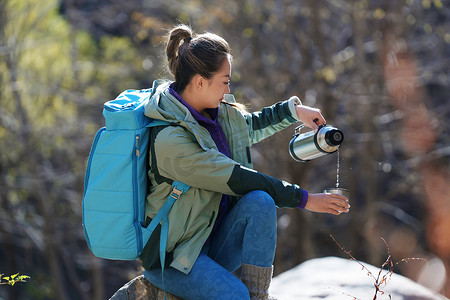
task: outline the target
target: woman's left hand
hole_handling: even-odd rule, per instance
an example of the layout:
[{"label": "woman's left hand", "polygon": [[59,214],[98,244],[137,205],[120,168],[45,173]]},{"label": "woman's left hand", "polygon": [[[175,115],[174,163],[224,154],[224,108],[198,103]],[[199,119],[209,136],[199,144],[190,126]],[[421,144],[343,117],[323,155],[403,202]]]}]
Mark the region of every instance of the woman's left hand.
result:
[{"label": "woman's left hand", "polygon": [[341,195],[335,194],[317,193],[319,194],[308,194],[308,201],[306,204],[305,209],[315,212],[323,213],[327,213],[336,215],[340,215],[342,213],[348,213],[350,208],[350,203],[349,205],[348,199]]},{"label": "woman's left hand", "polygon": [[[320,109],[302,105],[296,105],[295,107],[298,118],[308,127],[313,129],[314,131],[318,130],[319,126],[327,123],[321,113]],[[315,119],[318,119],[318,121],[314,122]]]}]

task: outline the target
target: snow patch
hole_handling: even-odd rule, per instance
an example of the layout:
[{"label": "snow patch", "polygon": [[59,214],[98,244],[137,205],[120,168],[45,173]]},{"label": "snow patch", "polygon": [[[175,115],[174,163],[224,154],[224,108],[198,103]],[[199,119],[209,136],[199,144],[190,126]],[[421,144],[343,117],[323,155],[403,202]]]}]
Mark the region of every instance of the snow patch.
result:
[{"label": "snow patch", "polygon": [[[380,268],[361,262],[367,269],[363,269],[356,261],[335,257],[326,257],[307,261],[281,274],[273,279],[270,288],[270,294],[280,300],[323,299],[331,300],[352,299],[356,298],[361,300],[374,299],[375,291],[374,283],[375,281],[368,273],[368,269],[377,278]],[[435,293],[405,277],[395,273],[387,276],[387,283],[382,285],[381,288],[384,293],[378,292],[376,300],[441,300],[448,299],[441,295]],[[389,272],[388,270],[383,270],[381,277]]]}]

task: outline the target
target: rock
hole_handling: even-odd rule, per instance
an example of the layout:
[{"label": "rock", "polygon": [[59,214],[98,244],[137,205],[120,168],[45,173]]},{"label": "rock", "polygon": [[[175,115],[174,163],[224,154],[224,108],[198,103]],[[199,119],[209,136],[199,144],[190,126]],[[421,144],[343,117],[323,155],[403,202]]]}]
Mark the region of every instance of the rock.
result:
[{"label": "rock", "polygon": [[[364,268],[357,262],[352,260],[334,257],[326,257],[307,261],[273,278],[269,291],[272,296],[279,300],[297,300],[316,299],[335,300],[356,299],[361,300],[374,299],[376,290],[374,285],[375,280],[369,273],[376,277],[381,269],[363,262]],[[381,291],[377,293],[376,300],[450,300],[445,297],[426,288],[403,276],[383,270],[380,277],[385,276],[387,282],[380,285]],[[116,292],[109,300],[164,300],[164,292],[151,284],[142,275],[133,279]],[[182,298],[166,293],[167,300],[179,300]]]},{"label": "rock", "polygon": [[[380,268],[362,262],[365,268],[356,262],[352,260],[334,257],[326,257],[307,261],[290,270],[285,272],[274,278],[269,290],[272,295],[280,300],[324,299],[328,300],[353,299],[374,299],[376,290],[374,285],[375,280],[369,273],[369,271],[377,278]],[[426,288],[403,276],[394,273],[390,274],[387,270],[383,270],[380,277],[381,279],[385,274],[387,279],[386,284],[380,284],[382,292],[377,293],[377,300],[391,299],[402,300],[443,300],[447,298]]]},{"label": "rock", "polygon": [[[133,279],[126,284],[115,293],[109,300],[164,300],[164,292],[152,284],[141,275]],[[166,300],[180,300],[182,299],[166,292]]]}]

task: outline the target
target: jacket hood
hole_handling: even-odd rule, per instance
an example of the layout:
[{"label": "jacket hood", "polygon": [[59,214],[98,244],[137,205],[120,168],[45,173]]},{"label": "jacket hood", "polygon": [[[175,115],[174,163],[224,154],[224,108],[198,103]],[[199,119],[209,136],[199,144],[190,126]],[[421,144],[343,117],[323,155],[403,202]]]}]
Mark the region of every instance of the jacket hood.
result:
[{"label": "jacket hood", "polygon": [[[181,123],[179,122],[193,123],[197,122],[187,108],[169,92],[169,87],[173,81],[163,79],[153,81],[152,92],[148,101],[145,105],[145,115],[153,119],[167,121],[173,123]],[[234,95],[229,94],[224,94],[224,101],[231,103],[235,103]]]},{"label": "jacket hood", "polygon": [[145,115],[153,119],[166,121],[171,122],[179,123],[179,121],[188,121],[190,113],[185,106],[176,99],[170,94],[168,89],[172,81],[166,80],[157,80],[153,82],[152,93],[148,101],[145,105]]}]

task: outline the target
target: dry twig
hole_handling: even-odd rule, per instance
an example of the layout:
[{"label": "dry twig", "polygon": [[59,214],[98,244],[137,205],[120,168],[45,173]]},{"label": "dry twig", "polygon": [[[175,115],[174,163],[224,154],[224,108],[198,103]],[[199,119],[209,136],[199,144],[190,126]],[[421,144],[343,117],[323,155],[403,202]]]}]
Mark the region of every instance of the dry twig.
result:
[{"label": "dry twig", "polygon": [[[388,245],[384,238],[381,237],[386,247],[388,256],[385,262],[381,266],[377,276],[376,276],[363,264],[354,257],[351,253],[351,251],[348,251],[338,243],[334,237],[330,233],[330,236],[340,249],[348,255],[350,259],[358,263],[362,268],[362,269],[367,271],[368,276],[372,277],[374,281],[375,292],[373,300],[376,300],[379,293],[382,295],[385,293],[382,288],[386,287],[389,281],[394,273],[394,266],[400,263],[407,263],[411,261],[420,260],[424,261],[428,263],[426,259],[422,258],[404,258],[399,261],[395,263],[393,262]],[[384,267],[387,267],[387,272],[382,275]],[[391,300],[391,296],[389,293],[389,297]]]}]

